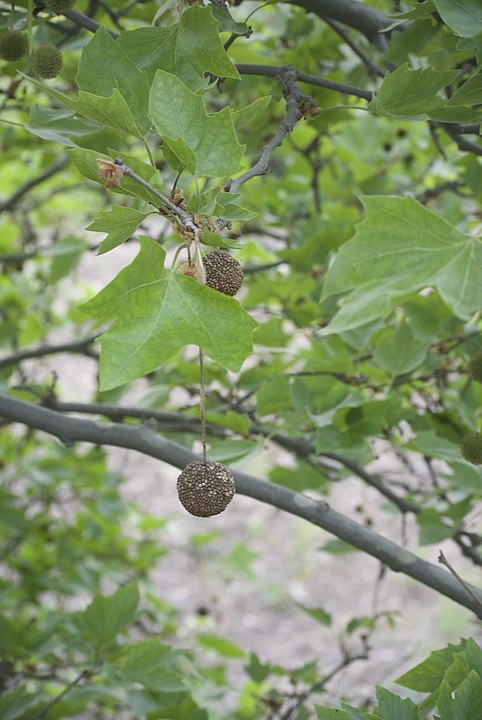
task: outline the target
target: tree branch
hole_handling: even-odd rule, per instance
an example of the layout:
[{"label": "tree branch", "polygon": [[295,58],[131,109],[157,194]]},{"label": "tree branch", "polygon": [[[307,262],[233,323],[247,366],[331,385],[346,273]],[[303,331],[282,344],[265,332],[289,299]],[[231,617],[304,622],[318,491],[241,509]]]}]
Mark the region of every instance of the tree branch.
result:
[{"label": "tree branch", "polygon": [[365,65],[370,73],[383,78],[385,75],[385,71],[375,63],[364,49],[354,42],[346,30],[336,21],[326,16],[323,19],[328,26],[333,29],[361,60]]},{"label": "tree branch", "polygon": [[96,340],[100,333],[97,333],[80,340],[60,344],[56,345],[43,345],[33,348],[20,351],[12,355],[0,359],[0,369],[8,366],[15,365],[24,360],[43,357],[48,355],[66,352],[82,354],[97,358],[97,353],[92,350],[91,345]]},{"label": "tree branch", "polygon": [[385,49],[384,37],[380,34],[382,30],[392,24],[393,20],[382,12],[368,5],[352,0],[286,0],[291,4],[304,8],[308,12],[312,12],[323,19],[327,17],[340,22],[361,32],[371,42],[381,49]]},{"label": "tree branch", "polygon": [[[298,438],[293,438],[277,433],[273,434],[271,430],[254,424],[249,427],[249,434],[268,438],[273,442],[307,461],[311,456],[330,459],[349,470],[368,485],[376,490],[399,509],[401,513],[412,513],[416,515],[422,511],[422,507],[396,494],[378,477],[368,472],[352,459],[342,454],[333,452],[317,452],[314,446],[305,440]],[[45,405],[60,412],[71,412],[83,414],[97,414],[118,422],[127,417],[148,421],[154,421],[158,429],[162,429],[166,432],[187,432],[198,433],[200,429],[200,420],[195,417],[190,417],[177,413],[169,413],[145,408],[122,406],[105,403],[77,403],[61,402],[49,396]],[[465,540],[464,531],[462,530],[453,536],[453,540],[459,547],[463,555],[470,559],[474,564],[482,566],[482,559],[474,544],[469,545]],[[213,422],[207,422],[210,434],[225,438],[229,433],[227,429]]]},{"label": "tree branch", "polygon": [[70,160],[66,157],[62,157],[47,168],[44,172],[28,181],[6,200],[2,203],[0,203],[0,213],[12,210],[22,197],[27,194],[30,190],[44,182],[63,169]]},{"label": "tree branch", "polygon": [[[482,619],[482,591],[469,585],[470,593],[449,573],[433,564],[421,559],[387,539],[330,508],[329,505],[270,482],[263,481],[244,473],[233,471],[238,493],[271,505],[303,519],[333,534],[337,537],[378,559],[394,571],[403,573],[470,610]],[[69,446],[80,441],[132,449],[180,468],[199,458],[187,449],[156,434],[147,428],[126,426],[113,423],[99,423],[71,417],[67,418],[60,413],[0,394],[0,416],[14,422],[18,422],[53,435]]]},{"label": "tree branch", "polygon": [[313,99],[305,95],[296,84],[298,74],[296,70],[289,66],[282,66],[276,76],[282,86],[286,102],[286,115],[280,124],[276,133],[270,142],[265,145],[259,159],[256,164],[234,180],[227,181],[226,190],[233,193],[237,192],[242,184],[255,177],[263,175],[269,172],[272,155],[275,149],[280,146],[285,138],[293,129],[295,125],[305,112],[308,114],[319,111]]},{"label": "tree branch", "polygon": [[[333,81],[316,76],[308,74],[293,68],[297,81],[302,82],[326,89],[332,90],[344,94],[355,96],[368,101],[372,100],[373,94],[371,91],[344,83]],[[236,64],[236,68],[241,75],[253,75],[269,77],[277,79],[284,66],[256,64]]]},{"label": "tree branch", "polygon": [[457,145],[460,150],[465,152],[469,152],[478,156],[482,156],[482,145],[477,144],[467,139],[462,135],[455,132],[449,127],[445,126],[441,126],[444,130],[452,139]]}]

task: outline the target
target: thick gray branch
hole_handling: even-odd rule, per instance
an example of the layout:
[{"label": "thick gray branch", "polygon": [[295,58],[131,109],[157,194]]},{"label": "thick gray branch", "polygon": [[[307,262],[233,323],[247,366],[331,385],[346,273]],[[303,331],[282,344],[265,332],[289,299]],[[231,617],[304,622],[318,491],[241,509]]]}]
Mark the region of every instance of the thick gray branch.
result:
[{"label": "thick gray branch", "polygon": [[[379,560],[396,572],[402,572],[469,609],[482,619],[482,591],[470,585],[473,596],[447,571],[421,559],[387,539],[364,527],[332,509],[324,502],[317,501],[278,485],[235,471],[234,475],[238,493],[251,497],[311,522]],[[0,416],[10,421],[22,423],[55,436],[68,445],[81,441],[104,445],[111,445],[135,450],[179,468],[183,468],[198,457],[178,444],[167,440],[144,427],[134,427],[111,423],[99,423],[65,416],[60,413],[0,394]]]},{"label": "thick gray branch", "polygon": [[309,12],[312,12],[322,18],[327,17],[360,31],[371,42],[380,47],[384,38],[379,34],[382,30],[392,24],[393,20],[382,12],[368,5],[352,0],[288,0],[289,3],[302,7]]}]

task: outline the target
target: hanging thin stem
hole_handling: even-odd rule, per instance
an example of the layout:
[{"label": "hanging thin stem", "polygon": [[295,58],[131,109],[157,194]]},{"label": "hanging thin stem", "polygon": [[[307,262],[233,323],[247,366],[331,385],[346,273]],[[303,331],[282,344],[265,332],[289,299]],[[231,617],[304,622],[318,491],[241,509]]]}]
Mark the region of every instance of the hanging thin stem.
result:
[{"label": "hanging thin stem", "polygon": [[178,183],[182,173],[182,171],[179,171],[177,174],[172,187],[170,195],[171,199],[173,199],[175,195],[175,192],[177,188]]},{"label": "hanging thin stem", "polygon": [[190,258],[190,252],[189,245],[188,243],[184,243],[178,247],[175,253],[174,258],[172,264],[172,269],[174,269],[180,254],[183,249],[187,249],[189,261],[190,266],[191,265]]},{"label": "hanging thin stem", "polygon": [[156,162],[149,144],[147,140],[145,138],[143,141],[145,149],[149,159],[149,161],[153,168],[156,169]]},{"label": "hanging thin stem", "polygon": [[204,355],[203,350],[199,347],[200,382],[200,409],[201,431],[202,452],[203,462],[205,465],[207,461],[206,431],[205,404],[205,396],[204,373]]}]

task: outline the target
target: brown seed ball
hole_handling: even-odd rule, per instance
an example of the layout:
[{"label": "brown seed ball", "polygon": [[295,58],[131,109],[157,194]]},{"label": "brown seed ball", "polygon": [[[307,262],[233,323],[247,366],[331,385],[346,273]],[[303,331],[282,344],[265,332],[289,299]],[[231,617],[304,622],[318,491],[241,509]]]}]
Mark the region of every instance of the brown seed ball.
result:
[{"label": "brown seed ball", "polygon": [[34,52],[32,58],[32,70],[34,75],[42,79],[50,79],[56,77],[63,67],[63,59],[62,54],[53,44],[45,44],[38,47]]},{"label": "brown seed ball", "polygon": [[6,33],[0,37],[0,58],[8,62],[13,62],[22,58],[28,51],[29,46],[27,34],[19,31],[14,31]]},{"label": "brown seed ball", "polygon": [[477,382],[482,383],[482,351],[479,351],[472,356],[469,362],[467,370],[468,374],[472,380]]},{"label": "brown seed ball", "polygon": [[482,464],[482,434],[478,432],[470,432],[463,437],[461,444],[461,452],[463,457],[470,463],[478,465]]},{"label": "brown seed ball", "polygon": [[191,514],[198,517],[207,517],[216,515],[224,511],[235,495],[235,483],[231,472],[221,464],[214,462],[193,461],[183,470],[177,481],[177,488],[179,499],[184,508]]},{"label": "brown seed ball", "polygon": [[206,285],[226,295],[233,296],[238,292],[242,284],[244,275],[240,263],[229,255],[225,250],[218,249],[206,255],[203,259],[206,275]]}]

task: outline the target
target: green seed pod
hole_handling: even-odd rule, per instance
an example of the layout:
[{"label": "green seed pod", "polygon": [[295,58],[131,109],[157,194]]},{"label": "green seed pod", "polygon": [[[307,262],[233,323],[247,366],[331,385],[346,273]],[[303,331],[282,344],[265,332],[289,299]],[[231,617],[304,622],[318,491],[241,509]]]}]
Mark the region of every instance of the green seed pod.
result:
[{"label": "green seed pod", "polygon": [[62,54],[53,44],[46,44],[38,47],[34,52],[32,58],[32,70],[35,76],[42,79],[50,79],[56,77],[63,67],[63,59]]},{"label": "green seed pod", "polygon": [[477,382],[482,383],[482,351],[477,351],[471,358],[468,365],[467,370],[469,377],[473,380]]},{"label": "green seed pod", "polygon": [[0,37],[0,58],[8,62],[13,62],[20,59],[27,54],[29,46],[27,34],[19,31],[14,31],[6,33]]},{"label": "green seed pod", "polygon": [[68,10],[72,8],[76,0],[44,0],[45,6],[51,11],[58,14],[62,14],[63,12]]},{"label": "green seed pod", "polygon": [[461,452],[463,457],[469,462],[476,465],[482,464],[482,434],[478,432],[470,432],[463,437],[461,444]]}]

